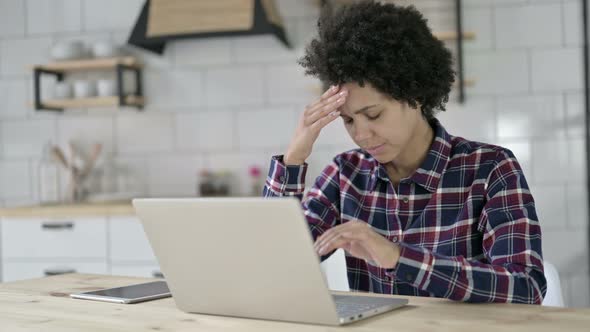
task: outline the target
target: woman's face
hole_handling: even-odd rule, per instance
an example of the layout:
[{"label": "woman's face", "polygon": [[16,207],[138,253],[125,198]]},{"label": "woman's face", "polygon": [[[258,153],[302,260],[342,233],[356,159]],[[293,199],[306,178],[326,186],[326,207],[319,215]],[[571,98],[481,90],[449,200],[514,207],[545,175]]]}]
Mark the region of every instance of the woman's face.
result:
[{"label": "woman's face", "polygon": [[425,121],[419,110],[410,108],[407,104],[399,102],[390,97],[379,92],[368,83],[361,87],[355,83],[342,84],[341,89],[345,89],[349,92],[345,102],[340,108],[341,116],[348,133],[358,146],[369,153],[379,162],[383,164],[398,160],[405,147],[409,146],[410,141],[415,134],[419,121]]}]

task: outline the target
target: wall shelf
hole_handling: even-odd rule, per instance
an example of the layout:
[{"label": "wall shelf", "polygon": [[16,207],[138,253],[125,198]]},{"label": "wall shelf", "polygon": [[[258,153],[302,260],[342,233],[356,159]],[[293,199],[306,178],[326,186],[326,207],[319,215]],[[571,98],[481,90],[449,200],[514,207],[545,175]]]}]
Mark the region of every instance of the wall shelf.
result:
[{"label": "wall shelf", "polygon": [[137,58],[128,56],[126,57],[118,57],[94,59],[71,60],[65,61],[58,61],[42,65],[33,66],[33,69],[40,69],[50,71],[58,71],[62,72],[73,71],[77,71],[109,69],[115,69],[117,65],[122,65],[130,68],[141,69],[142,65]]},{"label": "wall shelf", "polygon": [[[67,108],[98,107],[106,107],[129,106],[142,109],[144,105],[142,86],[142,65],[138,59],[134,57],[126,56],[121,57],[89,59],[62,61],[33,66],[32,69],[34,73],[34,108],[38,111],[44,110],[57,111],[62,111]],[[102,97],[82,98],[41,101],[41,75],[53,75],[58,81],[63,81],[65,75],[69,72],[92,71],[98,71],[101,70],[114,70],[116,74],[117,95],[110,97]],[[136,84],[135,94],[130,95],[125,95],[123,89],[123,75],[124,71],[130,71],[134,73]]]},{"label": "wall shelf", "polygon": [[475,86],[476,82],[476,80],[467,78],[463,80],[464,87],[471,87]]},{"label": "wall shelf", "polygon": [[[447,31],[449,32],[433,32],[433,35],[438,39],[442,41],[446,41],[457,40],[458,36],[457,32]],[[476,36],[475,32],[471,31],[464,31],[462,34],[462,39],[465,40],[475,40]]]},{"label": "wall shelf", "polygon": [[[46,100],[42,102],[43,105],[48,107],[61,109],[72,108],[101,107],[115,107],[119,106],[119,100],[118,96],[113,96],[111,97],[94,97],[86,98],[64,99]],[[124,104],[128,106],[142,107],[144,103],[143,97],[131,95],[124,97]]]}]

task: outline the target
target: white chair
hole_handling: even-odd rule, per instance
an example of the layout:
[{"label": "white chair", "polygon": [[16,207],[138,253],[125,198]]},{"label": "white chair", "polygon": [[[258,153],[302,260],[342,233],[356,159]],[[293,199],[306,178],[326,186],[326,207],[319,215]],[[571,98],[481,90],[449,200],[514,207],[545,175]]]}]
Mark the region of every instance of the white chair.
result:
[{"label": "white chair", "polygon": [[346,264],[345,253],[343,249],[338,249],[327,259],[321,263],[321,268],[330,290],[339,291],[350,291],[347,274],[347,269]]},{"label": "white chair", "polygon": [[544,271],[547,282],[547,292],[545,297],[542,303],[543,306],[547,306],[564,307],[564,302],[561,287],[559,275],[557,270],[554,265],[547,261],[544,261]]},{"label": "white chair", "polygon": [[[321,268],[327,281],[328,286],[330,290],[343,291],[350,291],[347,274],[345,255],[344,250],[338,249],[327,259],[321,263]],[[547,306],[564,307],[564,303],[559,276],[559,275],[554,265],[547,261],[544,261],[545,276],[547,281],[547,292],[545,297],[542,302],[542,306]]]}]

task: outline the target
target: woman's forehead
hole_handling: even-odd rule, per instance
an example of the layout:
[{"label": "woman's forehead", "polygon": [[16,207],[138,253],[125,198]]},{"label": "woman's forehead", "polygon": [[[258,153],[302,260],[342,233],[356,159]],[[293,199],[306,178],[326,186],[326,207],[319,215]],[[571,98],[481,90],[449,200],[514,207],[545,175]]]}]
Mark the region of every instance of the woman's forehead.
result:
[{"label": "woman's forehead", "polygon": [[351,101],[354,103],[364,103],[371,102],[375,103],[383,99],[384,97],[382,94],[370,85],[366,84],[362,87],[355,83],[346,83],[341,86],[341,90],[344,89],[348,91],[347,102]]},{"label": "woman's forehead", "polygon": [[340,88],[349,91],[345,102],[341,108],[342,112],[351,114],[355,111],[372,105],[401,106],[402,103],[388,97],[368,84],[362,87],[355,83],[345,83]]}]

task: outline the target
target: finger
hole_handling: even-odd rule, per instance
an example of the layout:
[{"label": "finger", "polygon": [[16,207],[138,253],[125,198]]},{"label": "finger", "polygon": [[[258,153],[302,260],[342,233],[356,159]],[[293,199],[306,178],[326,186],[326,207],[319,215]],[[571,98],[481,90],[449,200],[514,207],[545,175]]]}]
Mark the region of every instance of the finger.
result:
[{"label": "finger", "polygon": [[334,228],[331,228],[320,236],[316,240],[313,246],[313,247],[316,252],[320,250],[318,249],[323,246],[326,242],[324,241],[328,238],[332,238],[336,235],[338,230]]},{"label": "finger", "polygon": [[325,101],[335,94],[340,90],[340,86],[336,85],[333,85],[322,94],[319,99],[314,102],[306,107],[306,109],[313,109],[319,104]]},{"label": "finger", "polygon": [[325,109],[325,106],[329,105],[335,102],[335,101],[348,95],[348,91],[344,89],[343,89],[338,92],[324,99],[321,99],[317,101],[306,109],[305,114],[306,116],[310,116]]},{"label": "finger", "polygon": [[343,224],[334,227],[330,229],[323,234],[319,237],[314,245],[314,249],[317,251],[335,238],[342,236],[342,234],[354,234],[354,238],[362,241],[367,238],[371,230],[365,226],[367,223],[356,221],[350,221]]},{"label": "finger", "polygon": [[338,109],[345,103],[347,97],[340,97],[326,104],[317,110],[313,113],[307,115],[304,122],[307,126],[311,126],[312,124],[325,117],[330,116],[332,112],[339,111]]},{"label": "finger", "polygon": [[325,243],[325,240],[334,236],[338,233],[341,228],[345,227],[348,223],[344,223],[346,224],[342,224],[334,226],[326,231],[317,238],[314,244],[314,248],[318,248]]},{"label": "finger", "polygon": [[329,97],[339,91],[340,87],[339,85],[333,85],[325,91],[320,98],[320,100],[323,99],[325,99]]},{"label": "finger", "polygon": [[318,254],[323,255],[334,249],[330,246],[336,243],[340,243],[342,240],[340,234],[336,234],[338,235],[331,237],[328,241],[324,241],[315,248],[315,250]]},{"label": "finger", "polygon": [[339,239],[335,239],[329,243],[327,245],[317,249],[316,251],[318,255],[323,256],[328,254],[332,252],[337,249],[341,248],[346,250],[346,248],[350,248],[350,241],[347,240],[342,238],[337,238]]},{"label": "finger", "polygon": [[340,115],[340,111],[333,111],[328,115],[320,119],[311,125],[310,126],[311,129],[318,132],[320,131],[330,123],[337,119]]},{"label": "finger", "polygon": [[354,222],[349,222],[335,226],[331,228],[327,231],[317,238],[316,242],[314,245],[315,248],[318,249],[322,246],[323,246],[332,239],[338,237],[341,232],[345,232],[354,225]]},{"label": "finger", "polygon": [[305,115],[307,119],[315,119],[311,122],[314,122],[318,118],[322,116],[322,114],[327,114],[326,110],[333,108],[336,103],[342,105],[348,95],[348,91],[344,90],[317,104],[313,107],[309,109]]},{"label": "finger", "polygon": [[312,105],[308,111],[307,115],[311,115],[317,112],[322,110],[325,106],[333,103],[339,99],[347,96],[349,92],[345,89],[341,89],[340,91],[324,99],[321,99]]},{"label": "finger", "polygon": [[336,249],[341,248],[349,247],[352,241],[357,241],[357,242],[361,240],[359,236],[353,232],[347,231],[345,232],[340,232],[337,237],[332,238],[331,240],[325,243],[322,247],[318,248],[318,254],[324,255]]}]

